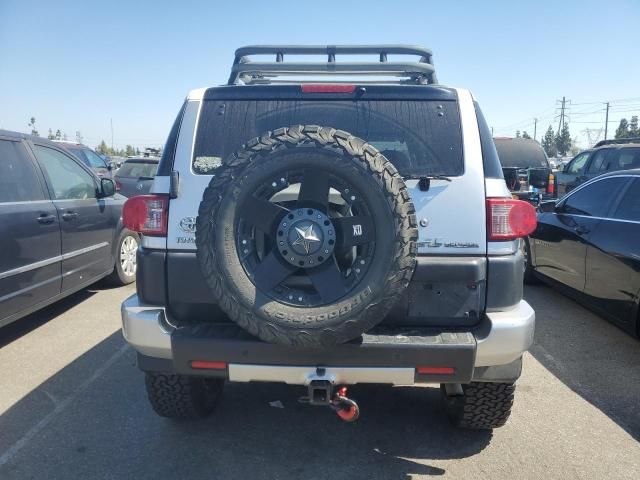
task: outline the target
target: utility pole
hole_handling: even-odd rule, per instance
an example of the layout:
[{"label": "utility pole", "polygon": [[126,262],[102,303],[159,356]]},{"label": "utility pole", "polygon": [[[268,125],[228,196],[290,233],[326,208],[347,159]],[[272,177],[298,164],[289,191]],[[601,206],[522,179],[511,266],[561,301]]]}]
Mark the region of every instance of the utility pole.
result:
[{"label": "utility pole", "polygon": [[491,132],[492,138],[494,135],[494,129],[495,128],[491,127]]},{"label": "utility pole", "polygon": [[607,140],[608,126],[608,122],[610,103],[608,102],[606,102],[606,113],[605,117],[604,136],[604,140]]},{"label": "utility pole", "polygon": [[110,121],[111,127],[111,149],[113,153],[114,151],[114,142],[113,125],[113,121],[111,117]]},{"label": "utility pole", "polygon": [[533,138],[535,142],[536,139],[537,125],[538,119],[536,118],[534,118],[534,133]]},{"label": "utility pole", "polygon": [[564,96],[563,96],[562,100],[560,118],[559,122],[558,133],[556,134],[560,135],[560,133],[564,125],[565,108],[566,100]]}]

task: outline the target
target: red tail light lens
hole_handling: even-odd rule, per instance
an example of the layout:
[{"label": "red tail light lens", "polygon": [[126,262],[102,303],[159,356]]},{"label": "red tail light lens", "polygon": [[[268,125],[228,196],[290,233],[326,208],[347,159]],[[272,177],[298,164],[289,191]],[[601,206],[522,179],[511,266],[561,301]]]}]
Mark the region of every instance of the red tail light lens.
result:
[{"label": "red tail light lens", "polygon": [[533,206],[526,202],[519,200],[504,198],[489,198],[487,201],[487,235],[489,241],[501,241],[512,240],[529,235],[535,230],[537,223],[536,212]]},{"label": "red tail light lens", "polygon": [[300,86],[303,93],[353,93],[357,87],[354,85],[338,84],[304,84]]},{"label": "red tail light lens", "polygon": [[151,236],[164,236],[167,234],[168,212],[168,197],[157,195],[142,195],[128,198],[124,205],[122,214],[124,225],[129,229],[135,232]]},{"label": "red tail light lens", "polygon": [[549,174],[549,178],[546,193],[552,195],[555,193],[555,177],[553,174]]},{"label": "red tail light lens", "polygon": [[224,370],[228,367],[226,362],[212,361],[199,361],[193,360],[195,361],[191,361],[191,369],[199,369],[220,370]]}]

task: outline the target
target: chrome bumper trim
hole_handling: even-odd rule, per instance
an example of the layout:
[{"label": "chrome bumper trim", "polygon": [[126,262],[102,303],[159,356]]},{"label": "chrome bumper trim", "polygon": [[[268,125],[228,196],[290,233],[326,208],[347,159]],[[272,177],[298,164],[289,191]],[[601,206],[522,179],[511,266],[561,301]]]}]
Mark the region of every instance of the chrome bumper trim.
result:
[{"label": "chrome bumper trim", "polygon": [[327,380],[333,384],[346,384],[367,383],[401,385],[414,385],[414,368],[376,368],[354,367],[330,367],[319,369],[307,366],[280,366],[237,364],[228,364],[229,381],[244,382],[258,381],[263,382],[282,382],[295,385],[307,385],[313,380]]},{"label": "chrome bumper trim", "polygon": [[171,333],[173,329],[167,322],[164,308],[156,306],[147,306],[140,303],[136,293],[122,303],[121,310],[124,339],[137,351],[144,355],[160,358],[172,359],[171,345]]},{"label": "chrome bumper trim", "polygon": [[535,312],[526,301],[522,300],[515,308],[509,310],[497,312],[490,312],[486,314],[491,324],[489,334],[484,338],[477,338],[476,366],[489,366],[509,364],[521,357],[524,352],[528,350],[533,342],[535,326]]}]

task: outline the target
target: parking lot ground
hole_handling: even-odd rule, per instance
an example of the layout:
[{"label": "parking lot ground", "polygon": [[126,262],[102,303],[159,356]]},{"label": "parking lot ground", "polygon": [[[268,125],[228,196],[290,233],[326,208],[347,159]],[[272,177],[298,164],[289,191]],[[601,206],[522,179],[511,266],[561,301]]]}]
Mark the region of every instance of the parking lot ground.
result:
[{"label": "parking lot ground", "polygon": [[[206,421],[177,423],[157,417],[146,403],[142,374],[136,369],[134,352],[124,343],[120,332],[119,303],[135,289],[131,286],[119,289],[93,288],[75,295],[0,331],[0,479],[188,478],[193,479],[410,479],[440,476],[455,478],[640,478],[640,342],[545,286],[527,287],[526,297],[537,311],[536,343],[525,359],[524,372],[519,384],[513,414],[507,426],[492,433],[457,430],[446,423],[436,387],[354,386],[351,390],[361,407],[362,418],[352,425],[343,423],[328,409],[300,405],[296,399],[301,390],[277,384],[228,384],[217,412]],[[268,403],[279,399],[285,408],[273,408]]]}]

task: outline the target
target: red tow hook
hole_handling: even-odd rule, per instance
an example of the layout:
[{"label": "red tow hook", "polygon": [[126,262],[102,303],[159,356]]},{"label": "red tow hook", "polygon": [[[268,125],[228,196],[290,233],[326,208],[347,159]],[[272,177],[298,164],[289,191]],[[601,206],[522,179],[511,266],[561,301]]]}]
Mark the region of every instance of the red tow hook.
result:
[{"label": "red tow hook", "polygon": [[341,419],[347,422],[353,422],[359,418],[359,407],[355,401],[347,397],[347,386],[343,386],[338,388],[331,402],[331,406],[336,412]]}]

